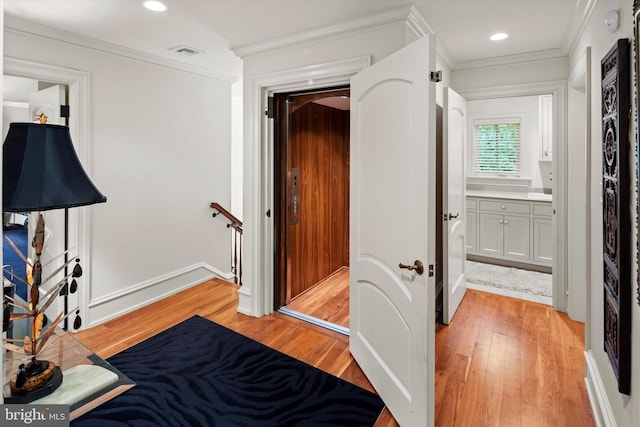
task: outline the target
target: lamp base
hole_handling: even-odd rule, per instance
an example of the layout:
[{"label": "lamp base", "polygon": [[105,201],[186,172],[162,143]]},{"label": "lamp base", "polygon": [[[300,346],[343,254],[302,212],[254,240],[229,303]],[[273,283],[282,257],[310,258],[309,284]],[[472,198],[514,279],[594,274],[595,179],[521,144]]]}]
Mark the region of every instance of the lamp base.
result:
[{"label": "lamp base", "polygon": [[11,394],[4,398],[5,403],[28,403],[50,394],[61,385],[63,377],[61,370],[52,362],[46,361],[34,360],[22,368],[23,372],[18,371],[18,376],[26,375],[26,378],[19,387],[16,385],[17,377],[11,379],[9,383]]}]

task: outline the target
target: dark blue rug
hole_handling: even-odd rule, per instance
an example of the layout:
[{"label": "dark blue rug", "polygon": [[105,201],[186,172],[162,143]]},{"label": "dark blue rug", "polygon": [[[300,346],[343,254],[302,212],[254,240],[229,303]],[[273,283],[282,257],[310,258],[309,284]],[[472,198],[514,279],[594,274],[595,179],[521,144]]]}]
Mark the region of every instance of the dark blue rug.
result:
[{"label": "dark blue rug", "polygon": [[[6,267],[8,265],[13,267],[13,273],[23,279],[26,279],[26,267],[24,262],[13,249],[7,241],[3,237],[3,262]],[[27,248],[28,232],[27,227],[19,225],[11,225],[4,228],[3,233],[6,236],[16,245],[25,256],[27,256]],[[12,280],[16,285],[16,292],[25,302],[27,299],[28,286],[19,280]],[[5,272],[4,276],[11,279],[10,274]]]},{"label": "dark blue rug", "polygon": [[380,398],[372,393],[270,348],[199,316],[195,316],[108,359],[110,363],[137,384],[134,388],[73,421],[72,427],[91,426],[109,427],[124,426],[225,426],[274,426],[372,426],[385,406]]}]

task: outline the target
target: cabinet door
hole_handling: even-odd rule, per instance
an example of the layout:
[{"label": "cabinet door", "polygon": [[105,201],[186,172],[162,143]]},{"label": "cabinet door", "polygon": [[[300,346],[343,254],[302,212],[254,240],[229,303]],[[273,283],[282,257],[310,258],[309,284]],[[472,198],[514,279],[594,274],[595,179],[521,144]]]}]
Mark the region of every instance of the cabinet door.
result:
[{"label": "cabinet door", "polygon": [[478,253],[478,225],[477,223],[478,219],[477,212],[473,211],[467,211],[466,224],[466,249],[467,253]]},{"label": "cabinet door", "polygon": [[523,217],[506,215],[503,217],[504,247],[504,256],[507,258],[519,260],[530,260],[530,217]]},{"label": "cabinet door", "polygon": [[501,215],[485,213],[480,213],[479,216],[479,225],[478,223],[479,235],[478,246],[480,254],[495,257],[503,257],[503,216]]},{"label": "cabinet door", "polygon": [[539,262],[551,265],[553,256],[553,244],[552,221],[551,219],[541,218],[533,218],[533,260]]}]

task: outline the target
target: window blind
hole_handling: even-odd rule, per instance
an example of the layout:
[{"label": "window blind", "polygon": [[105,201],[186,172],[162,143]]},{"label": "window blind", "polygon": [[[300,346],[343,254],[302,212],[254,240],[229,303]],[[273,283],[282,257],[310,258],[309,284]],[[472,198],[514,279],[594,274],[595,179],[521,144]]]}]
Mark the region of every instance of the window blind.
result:
[{"label": "window blind", "polygon": [[474,158],[473,163],[474,173],[478,175],[503,176],[518,176],[520,172],[520,118],[510,118],[508,119],[484,120],[478,120],[474,121]]}]

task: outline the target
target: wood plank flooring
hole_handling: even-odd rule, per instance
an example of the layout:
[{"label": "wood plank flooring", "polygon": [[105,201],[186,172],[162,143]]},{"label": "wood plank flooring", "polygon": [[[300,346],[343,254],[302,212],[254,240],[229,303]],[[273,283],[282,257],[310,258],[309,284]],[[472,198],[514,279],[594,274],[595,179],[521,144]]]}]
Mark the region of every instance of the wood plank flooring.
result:
[{"label": "wood plank flooring", "polygon": [[[437,426],[595,426],[584,384],[583,327],[545,305],[469,290],[450,326],[439,326],[436,335],[436,400],[435,417]],[[372,387],[348,351],[348,338],[344,336],[278,313],[256,318],[237,313],[237,285],[215,279],[95,327],[78,333],[76,337],[102,357],[107,358],[196,314],[209,319],[332,374],[372,391]],[[375,426],[389,427],[398,425],[386,408]]]},{"label": "wood plank flooring", "polygon": [[[331,374],[371,391],[375,391],[351,355],[348,348],[348,337],[278,313],[256,318],[237,313],[238,301],[237,286],[221,280],[214,279],[105,323],[75,334],[77,338],[101,357],[107,358],[148,338],[194,315],[202,316]],[[377,423],[375,427],[397,427],[398,425],[386,408]]]},{"label": "wood plank flooring", "polygon": [[348,328],[349,326],[349,267],[342,267],[314,286],[291,301],[286,307],[290,309],[335,324]]},{"label": "wood plank flooring", "polygon": [[438,325],[436,335],[436,408],[435,417],[437,426],[596,426],[584,382],[584,325],[570,320],[566,314],[557,312],[550,306],[472,290],[468,290],[450,326]]}]

